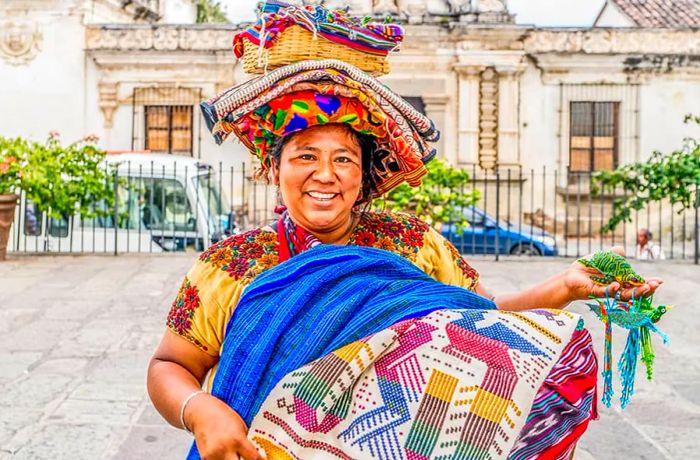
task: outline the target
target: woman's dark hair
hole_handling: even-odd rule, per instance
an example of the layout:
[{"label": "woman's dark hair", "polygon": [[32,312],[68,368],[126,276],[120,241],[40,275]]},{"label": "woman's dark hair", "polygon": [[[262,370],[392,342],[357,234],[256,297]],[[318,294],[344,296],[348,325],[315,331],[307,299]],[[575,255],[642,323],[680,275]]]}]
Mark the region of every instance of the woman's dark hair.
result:
[{"label": "woman's dark hair", "polygon": [[[375,137],[365,134],[358,133],[347,126],[347,131],[352,135],[361,147],[361,157],[362,178],[361,197],[358,203],[370,203],[372,194],[376,189],[374,179],[371,173],[372,161],[376,148]],[[272,162],[279,166],[281,159],[281,155],[284,148],[299,131],[283,137],[278,137],[269,149],[269,157]]]}]

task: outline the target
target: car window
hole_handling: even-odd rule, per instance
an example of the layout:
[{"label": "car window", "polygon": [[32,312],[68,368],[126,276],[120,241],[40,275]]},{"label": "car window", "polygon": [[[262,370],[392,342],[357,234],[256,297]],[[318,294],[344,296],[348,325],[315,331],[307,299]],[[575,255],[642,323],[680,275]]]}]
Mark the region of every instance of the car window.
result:
[{"label": "car window", "polygon": [[24,215],[24,234],[28,236],[38,236],[42,234],[43,230],[43,213],[40,212],[37,205],[27,199],[25,206]]},{"label": "car window", "polygon": [[226,198],[221,192],[221,186],[217,181],[217,177],[210,173],[196,176],[192,179],[193,184],[199,189],[200,196],[203,201],[203,205],[207,207],[210,220],[210,226],[217,231],[222,231],[221,224],[219,217],[230,212],[230,205]]},{"label": "car window", "polygon": [[472,208],[464,208],[464,215],[471,226],[475,226],[476,227],[485,225],[485,219],[484,215],[478,212]]},{"label": "car window", "polygon": [[178,231],[195,230],[195,214],[191,203],[181,182],[175,179],[153,178],[142,178],[140,190],[136,197],[143,224],[146,228],[153,230],[165,230]]},{"label": "car window", "polygon": [[48,232],[50,236],[55,237],[64,238],[69,235],[69,224],[68,219],[65,215],[59,219],[52,217],[49,219],[48,226]]},{"label": "car window", "polygon": [[[179,180],[168,178],[151,178],[131,177],[126,179],[118,185],[117,204],[118,227],[123,229],[144,230],[190,231],[195,229],[196,222],[194,218],[193,206],[188,198],[184,187]],[[114,213],[83,220],[83,227],[90,227],[114,228]],[[105,209],[104,203],[97,203],[95,207]]]},{"label": "car window", "polygon": [[461,221],[460,214],[462,214],[467,221],[470,226],[484,226],[485,220],[484,215],[477,211],[473,208],[469,207],[465,207],[463,208],[458,208],[454,209],[451,219],[453,223],[454,222]]}]

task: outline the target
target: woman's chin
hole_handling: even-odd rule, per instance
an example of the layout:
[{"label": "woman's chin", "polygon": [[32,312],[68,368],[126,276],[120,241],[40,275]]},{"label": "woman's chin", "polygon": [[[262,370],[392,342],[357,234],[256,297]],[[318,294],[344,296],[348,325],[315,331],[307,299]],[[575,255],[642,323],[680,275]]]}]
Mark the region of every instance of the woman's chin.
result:
[{"label": "woman's chin", "polygon": [[344,219],[342,210],[338,210],[336,206],[328,209],[318,208],[310,209],[305,212],[303,220],[305,221],[307,229],[313,231],[322,232],[334,230],[345,223],[344,221],[351,219],[351,215],[349,212],[346,219]]}]

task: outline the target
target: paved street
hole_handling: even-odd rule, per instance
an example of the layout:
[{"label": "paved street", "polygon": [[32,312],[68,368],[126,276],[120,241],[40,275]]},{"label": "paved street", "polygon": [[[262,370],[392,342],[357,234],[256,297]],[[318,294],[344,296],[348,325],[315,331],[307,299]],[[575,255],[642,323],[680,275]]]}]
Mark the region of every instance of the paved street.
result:
[{"label": "paved street", "polygon": [[[184,457],[191,437],[167,426],[149,403],[145,388],[146,364],[163,331],[165,316],[182,277],[195,258],[194,254],[157,256],[14,257],[0,265],[0,420],[0,459],[179,459]],[[700,299],[700,268],[686,263],[663,262],[656,265],[636,263],[639,272],[661,276],[667,280],[655,300],[678,306],[659,325],[671,338],[670,347],[663,347],[655,337],[657,356],[655,382],[643,381],[641,365],[636,393],[628,410],[600,408],[602,419],[592,424],[577,451],[576,459],[674,459],[697,458],[700,441]],[[496,292],[517,290],[555,273],[570,262],[563,260],[524,259],[495,262],[489,259],[473,259],[486,285]],[[572,309],[583,313],[600,349],[602,344],[602,327],[580,304]],[[616,352],[622,351],[622,340],[616,340]]]}]

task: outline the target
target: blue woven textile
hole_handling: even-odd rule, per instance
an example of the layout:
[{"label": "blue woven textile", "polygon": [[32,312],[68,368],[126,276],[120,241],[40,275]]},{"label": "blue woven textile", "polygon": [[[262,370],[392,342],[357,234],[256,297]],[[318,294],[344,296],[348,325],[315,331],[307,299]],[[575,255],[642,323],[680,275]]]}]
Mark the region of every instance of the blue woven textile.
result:
[{"label": "blue woven textile", "polygon": [[[298,255],[258,276],[245,290],[228,324],[218,368],[211,393],[233,408],[249,425],[265,399],[279,381],[288,373],[347,344],[384,329],[402,320],[425,315],[439,309],[495,309],[494,303],[466,289],[437,282],[404,258],[384,250],[352,246],[320,245]],[[199,459],[194,443],[188,459]]]}]

